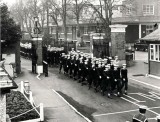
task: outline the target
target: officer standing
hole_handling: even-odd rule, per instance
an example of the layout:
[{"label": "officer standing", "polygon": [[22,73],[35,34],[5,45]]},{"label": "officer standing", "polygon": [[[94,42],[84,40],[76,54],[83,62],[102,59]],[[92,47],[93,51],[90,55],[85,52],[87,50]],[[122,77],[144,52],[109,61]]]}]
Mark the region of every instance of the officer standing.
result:
[{"label": "officer standing", "polygon": [[133,122],[148,122],[148,120],[145,115],[147,107],[145,106],[141,106],[140,105],[139,110],[140,113],[133,116],[132,121]]}]

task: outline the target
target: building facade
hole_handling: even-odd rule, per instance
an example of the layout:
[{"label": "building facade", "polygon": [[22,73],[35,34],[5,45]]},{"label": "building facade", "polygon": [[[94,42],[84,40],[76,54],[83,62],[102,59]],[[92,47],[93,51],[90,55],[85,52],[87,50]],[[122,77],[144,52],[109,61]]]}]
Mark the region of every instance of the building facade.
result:
[{"label": "building facade", "polygon": [[134,43],[140,38],[142,38],[147,35],[154,31],[156,29],[160,22],[160,7],[159,9],[160,4],[160,0],[137,0],[129,1],[129,2],[126,0],[121,3],[127,7],[125,8],[124,8],[122,13],[122,17],[115,18],[113,21],[113,23],[125,24],[129,26],[126,29],[126,42],[129,43]]}]

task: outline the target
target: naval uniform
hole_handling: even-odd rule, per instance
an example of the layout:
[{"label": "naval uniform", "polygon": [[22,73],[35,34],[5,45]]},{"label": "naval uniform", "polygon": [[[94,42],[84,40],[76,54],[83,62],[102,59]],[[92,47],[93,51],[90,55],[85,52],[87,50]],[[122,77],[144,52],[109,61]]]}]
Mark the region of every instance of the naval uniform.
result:
[{"label": "naval uniform", "polygon": [[121,70],[121,74],[122,84],[121,89],[124,87],[125,90],[128,90],[128,71],[125,67],[125,69],[122,68]]}]

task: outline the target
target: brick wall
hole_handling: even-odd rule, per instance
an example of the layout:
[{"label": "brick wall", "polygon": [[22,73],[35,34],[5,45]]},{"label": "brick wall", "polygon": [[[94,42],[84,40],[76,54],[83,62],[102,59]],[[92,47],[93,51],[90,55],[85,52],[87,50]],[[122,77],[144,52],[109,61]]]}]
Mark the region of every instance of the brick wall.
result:
[{"label": "brick wall", "polygon": [[112,51],[112,56],[116,56],[117,55],[118,56],[120,60],[125,60],[125,33],[123,32],[112,32],[111,35]]}]

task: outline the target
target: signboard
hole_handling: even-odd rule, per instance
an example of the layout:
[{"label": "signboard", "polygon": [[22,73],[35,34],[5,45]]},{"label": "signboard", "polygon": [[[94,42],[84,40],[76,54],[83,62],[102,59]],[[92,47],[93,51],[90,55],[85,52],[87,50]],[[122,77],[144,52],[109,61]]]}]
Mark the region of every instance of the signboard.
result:
[{"label": "signboard", "polygon": [[12,87],[13,85],[12,81],[10,80],[2,80],[4,81],[0,81],[0,88]]},{"label": "signboard", "polygon": [[14,84],[12,84],[12,80],[10,80],[7,73],[5,72],[0,72],[0,88],[3,88],[10,87]]}]

